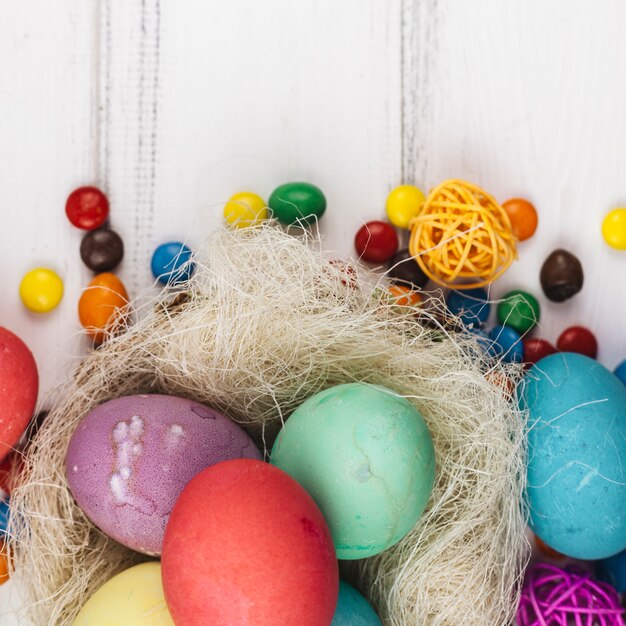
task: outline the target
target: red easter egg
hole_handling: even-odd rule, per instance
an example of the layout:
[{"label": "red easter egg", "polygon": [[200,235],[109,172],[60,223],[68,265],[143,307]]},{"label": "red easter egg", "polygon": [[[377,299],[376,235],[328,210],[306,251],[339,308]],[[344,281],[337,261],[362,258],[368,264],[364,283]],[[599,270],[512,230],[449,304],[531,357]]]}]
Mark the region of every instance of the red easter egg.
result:
[{"label": "red easter egg", "polygon": [[36,364],[33,356],[29,349],[21,339],[7,329],[0,327],[0,459],[4,458],[21,437],[33,415],[36,403],[38,391],[38,374]]},{"label": "red easter egg", "polygon": [[338,598],[338,565],[331,535],[325,520],[314,501],[300,485],[282,470],[258,460],[238,459],[216,464],[198,474],[183,490],[172,511],[166,530],[162,554],[162,577],[167,604],[176,626],[274,626],[278,625],[327,626],[332,622]]},{"label": "red easter egg", "polygon": [[562,332],[557,341],[556,345],[559,351],[564,352],[572,352],[579,353],[594,359],[596,358],[598,350],[597,340],[591,331],[584,327],[580,326],[574,326],[568,328]]}]

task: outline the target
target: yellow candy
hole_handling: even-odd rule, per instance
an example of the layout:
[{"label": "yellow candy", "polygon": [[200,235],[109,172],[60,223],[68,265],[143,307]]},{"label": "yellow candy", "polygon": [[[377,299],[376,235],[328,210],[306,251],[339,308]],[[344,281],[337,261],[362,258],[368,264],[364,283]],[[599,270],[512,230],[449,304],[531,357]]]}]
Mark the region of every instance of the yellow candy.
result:
[{"label": "yellow candy", "polygon": [[607,214],[602,224],[602,234],[605,241],[609,246],[619,250],[626,250],[626,208],[619,208],[613,210]]},{"label": "yellow candy", "polygon": [[403,185],[392,190],[388,197],[386,207],[387,215],[391,223],[398,228],[408,229],[410,226],[410,221],[417,216],[425,200],[424,194],[416,187],[409,185]]},{"label": "yellow candy", "polygon": [[224,207],[224,217],[228,223],[238,228],[249,227],[268,219],[269,214],[267,206],[264,200],[259,196],[251,192],[243,192],[233,195]]},{"label": "yellow candy", "polygon": [[20,296],[25,307],[32,311],[39,313],[44,313],[52,311],[60,302],[63,296],[64,288],[62,280],[54,271],[44,268],[37,268],[28,272],[22,279],[19,289]]}]

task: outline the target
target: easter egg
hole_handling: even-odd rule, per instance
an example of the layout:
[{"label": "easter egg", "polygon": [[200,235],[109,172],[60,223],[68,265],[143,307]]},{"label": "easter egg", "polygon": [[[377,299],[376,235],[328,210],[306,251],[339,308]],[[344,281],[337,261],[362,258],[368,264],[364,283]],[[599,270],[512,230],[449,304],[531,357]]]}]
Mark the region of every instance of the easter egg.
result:
[{"label": "easter egg", "polygon": [[0,327],[0,459],[4,458],[21,437],[33,415],[37,399],[39,381],[37,367],[32,354],[24,342],[18,337],[7,329]]},{"label": "easter egg", "polygon": [[626,387],[610,372],[597,362],[583,355],[571,353],[558,353],[542,359],[530,369],[521,388],[520,408],[528,410],[528,443],[527,498],[530,514],[530,526],[537,536],[558,552],[574,558],[594,560],[608,557],[626,549]]},{"label": "easter egg", "polygon": [[161,577],[161,565],[157,562],[146,562],[127,569],[115,576],[98,589],[91,598],[87,601],[71,626],[175,626],[166,604]]},{"label": "easter egg", "polygon": [[309,183],[303,182],[294,182],[281,185],[273,191],[269,199],[268,204],[272,211],[274,217],[283,224],[288,225],[300,224],[305,226],[313,223],[322,217],[326,209],[326,198],[319,188]]},{"label": "easter egg", "polygon": [[626,385],[626,359],[625,359],[615,368],[614,373],[618,378],[620,380]]},{"label": "easter egg", "polygon": [[168,242],[158,246],[154,252],[151,261],[151,270],[155,278],[164,285],[176,285],[188,281],[195,271],[195,265],[191,262],[192,252],[190,248],[181,242]]},{"label": "easter egg", "polygon": [[117,323],[121,320],[120,313],[128,303],[128,295],[122,281],[112,273],[101,273],[93,278],[81,295],[78,305],[79,320],[83,327],[96,343],[101,343],[109,332],[113,332]]},{"label": "easter egg", "polygon": [[327,626],[331,623],[338,597],[338,567],[329,530],[320,511],[306,491],[287,474],[269,464],[260,461],[240,459],[217,464],[203,471],[186,486],[175,505],[166,531],[162,559],[165,596],[176,626],[253,626],[297,625],[302,626]]},{"label": "easter egg", "polygon": [[137,551],[155,555],[160,553],[168,516],[180,492],[195,475],[212,464],[234,458],[260,458],[260,453],[248,435],[237,425],[221,413],[192,400],[166,395],[135,395],[118,398],[99,405],[84,417],[72,435],[66,455],[66,473],[70,489],[78,504],[97,527],[117,541]]},{"label": "easter egg", "polygon": [[338,602],[334,617],[331,626],[382,626],[381,622],[374,610],[365,598],[353,587],[344,581],[340,581]]},{"label": "easter egg", "polygon": [[332,533],[338,559],[359,559],[375,555],[397,543],[412,529],[424,510],[432,492],[435,469],[434,447],[430,433],[421,415],[410,402],[385,388],[357,383],[331,387],[311,397],[293,412],[280,432],[271,452],[271,463],[290,474],[310,493],[326,517]]}]

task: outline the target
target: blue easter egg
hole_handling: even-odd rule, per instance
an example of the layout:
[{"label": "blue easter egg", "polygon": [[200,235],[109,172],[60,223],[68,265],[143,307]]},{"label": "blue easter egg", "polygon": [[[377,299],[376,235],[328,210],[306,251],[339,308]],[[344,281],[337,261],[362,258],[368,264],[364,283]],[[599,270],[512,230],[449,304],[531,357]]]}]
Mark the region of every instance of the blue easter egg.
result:
[{"label": "blue easter egg", "polygon": [[626,592],[626,550],[618,554],[600,561],[596,562],[596,574],[598,578],[612,585],[620,593]]},{"label": "blue easter egg", "polygon": [[596,361],[580,354],[570,353],[557,353],[540,360],[529,371],[520,389],[520,408],[528,411],[528,436],[527,499],[532,530],[550,547],[568,556],[579,559],[597,560],[615,555],[626,548],[626,387],[609,371]]},{"label": "blue easter egg", "polygon": [[464,325],[472,327],[478,327],[483,325],[489,317],[490,309],[487,291],[481,288],[475,288],[461,291],[452,291],[447,298],[447,306],[450,312],[461,319]]},{"label": "blue easter egg", "polygon": [[331,626],[382,626],[381,621],[366,599],[353,587],[343,581],[340,581],[338,602],[336,610]]},{"label": "blue easter egg", "polygon": [[626,359],[625,359],[615,368],[614,373],[620,381],[626,385]]},{"label": "blue easter egg", "polygon": [[489,333],[489,337],[492,342],[490,350],[492,355],[506,362],[522,362],[524,358],[524,350],[520,335],[517,331],[507,326],[497,325]]},{"label": "blue easter egg", "polygon": [[153,254],[151,262],[151,269],[154,276],[161,283],[167,285],[174,285],[182,283],[190,279],[195,268],[193,263],[190,262],[192,252],[190,248],[180,242],[168,242],[157,247]]}]

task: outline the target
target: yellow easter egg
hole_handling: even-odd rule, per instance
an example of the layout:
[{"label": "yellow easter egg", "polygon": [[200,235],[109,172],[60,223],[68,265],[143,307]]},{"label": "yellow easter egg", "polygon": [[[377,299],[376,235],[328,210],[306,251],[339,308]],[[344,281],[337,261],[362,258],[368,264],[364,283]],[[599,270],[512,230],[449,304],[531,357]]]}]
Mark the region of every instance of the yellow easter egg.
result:
[{"label": "yellow easter egg", "polygon": [[25,307],[32,311],[39,313],[44,313],[52,311],[60,302],[62,298],[64,289],[62,280],[54,271],[46,268],[37,268],[28,272],[22,279],[19,289],[20,296]]},{"label": "yellow easter egg", "polygon": [[175,626],[167,608],[162,587],[160,562],[147,562],[130,568],[115,576],[96,591],[83,607],[72,626]]},{"label": "yellow easter egg", "polygon": [[238,228],[242,228],[252,226],[260,223],[268,218],[269,214],[266,202],[257,194],[250,192],[242,192],[233,195],[224,207],[224,218],[230,224]]},{"label": "yellow easter egg", "polygon": [[605,241],[609,246],[619,250],[626,250],[626,208],[619,208],[613,210],[607,214],[602,223],[602,234]]},{"label": "yellow easter egg", "polygon": [[390,222],[396,227],[406,229],[410,228],[410,221],[417,216],[425,200],[425,196],[417,187],[410,185],[402,185],[392,190],[388,197],[386,205],[386,211]]}]

